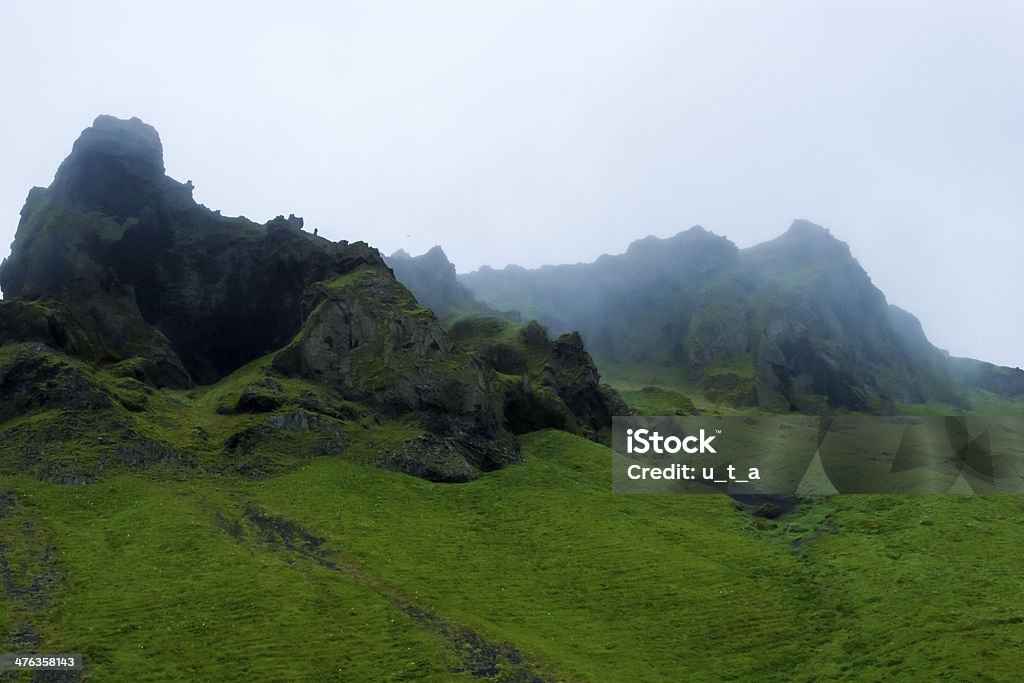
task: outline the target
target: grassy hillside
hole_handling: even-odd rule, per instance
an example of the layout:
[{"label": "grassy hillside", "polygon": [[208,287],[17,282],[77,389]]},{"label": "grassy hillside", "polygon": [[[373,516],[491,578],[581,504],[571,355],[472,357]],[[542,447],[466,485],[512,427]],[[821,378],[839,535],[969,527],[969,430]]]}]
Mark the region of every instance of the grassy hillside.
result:
[{"label": "grassy hillside", "polygon": [[[704,387],[687,379],[681,368],[672,365],[618,363],[599,357],[597,361],[603,381],[614,387],[625,401],[636,413],[645,415],[676,414],[677,409],[688,415],[693,407],[704,414],[769,414],[773,413],[754,407],[739,407],[706,392]],[[940,402],[922,403],[901,403],[893,407],[901,413],[908,415],[1024,415],[1024,396],[1007,397],[977,387],[964,391],[962,404],[956,406]]]},{"label": "grassy hillside", "polygon": [[158,472],[120,474],[94,484],[63,486],[17,476],[0,477],[0,534],[5,651],[18,651],[34,640],[48,651],[81,651],[87,656],[84,680],[571,680],[604,681],[709,680],[1013,680],[1024,667],[1024,604],[1018,529],[1024,521],[1024,501],[1013,496],[917,497],[845,496],[806,501],[798,511],[775,522],[751,518],[721,496],[616,496],[610,493],[608,449],[562,432],[544,431],[523,438],[525,462],[464,485],[436,484],[356,463],[376,446],[353,444],[350,456],[309,459],[298,469],[258,481],[227,474],[161,479]]}]

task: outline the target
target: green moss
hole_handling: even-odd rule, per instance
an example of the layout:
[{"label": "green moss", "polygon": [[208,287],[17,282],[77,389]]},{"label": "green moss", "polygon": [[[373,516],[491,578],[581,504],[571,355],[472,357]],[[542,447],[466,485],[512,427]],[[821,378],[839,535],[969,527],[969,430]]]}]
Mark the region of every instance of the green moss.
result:
[{"label": "green moss", "polygon": [[727,361],[720,361],[706,369],[704,373],[705,377],[712,376],[730,375],[745,379],[752,379],[756,376],[752,357],[748,355],[744,355]]},{"label": "green moss", "polygon": [[1001,396],[982,390],[973,390],[966,395],[967,407],[935,402],[924,404],[898,404],[899,413],[909,415],[961,415],[1006,416],[1024,415],[1024,400]]},{"label": "green moss", "polygon": [[[23,399],[7,397],[0,410],[7,406],[9,419],[0,426],[0,472],[30,472],[43,479],[74,482],[102,478],[124,469],[171,468],[173,476],[193,476],[204,471],[236,471],[251,476],[264,476],[293,467],[303,458],[345,451],[347,422],[363,420],[369,415],[363,406],[344,400],[326,387],[279,375],[272,370],[269,356],[252,362],[216,384],[188,391],[152,388],[129,377],[116,376],[59,353],[30,344],[0,346],[0,374],[15,363],[27,363],[38,378]],[[238,408],[245,397],[265,391],[277,400],[263,411]]]},{"label": "green moss", "polygon": [[372,281],[380,276],[380,270],[368,267],[362,267],[351,272],[337,277],[333,279],[317,283],[315,287],[324,291],[331,292],[338,292],[350,287],[357,286]]},{"label": "green moss", "polygon": [[518,358],[523,365],[524,373],[536,376],[540,374],[550,351],[550,343],[547,339],[547,331],[534,322],[524,324],[512,322],[498,316],[470,313],[455,318],[448,329],[457,349],[465,353],[478,353],[487,349],[487,353],[494,353],[512,355]]},{"label": "green moss", "polygon": [[700,386],[705,396],[714,403],[721,403],[736,407],[753,406],[757,404],[756,382],[750,377],[744,377],[728,372],[719,373],[706,375],[700,382]]},{"label": "green moss", "polygon": [[500,317],[476,314],[466,314],[455,319],[449,326],[449,331],[453,339],[458,343],[478,344],[483,341],[493,341],[502,340],[514,343],[518,326]]}]

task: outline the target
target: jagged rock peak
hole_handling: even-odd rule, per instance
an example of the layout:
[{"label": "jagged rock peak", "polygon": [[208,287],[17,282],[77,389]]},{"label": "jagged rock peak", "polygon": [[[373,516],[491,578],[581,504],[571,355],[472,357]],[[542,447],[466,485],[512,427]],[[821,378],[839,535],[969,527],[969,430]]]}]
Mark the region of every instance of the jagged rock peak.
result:
[{"label": "jagged rock peak", "polygon": [[[493,357],[499,363],[516,355],[500,346],[511,323],[475,302],[439,246],[417,258],[398,259],[437,306],[469,315],[475,344],[458,346],[433,315],[394,277],[377,250],[362,242],[333,241],[305,231],[303,218],[282,214],[262,225],[241,217],[231,219],[194,202],[190,187],[165,176],[160,138],[154,129],[138,119],[124,120],[103,116],[82,133],[49,188],[33,188],[24,206],[10,257],[0,265],[0,287],[9,298],[0,302],[0,385],[0,444],[5,422],[41,408],[60,412],[58,426],[46,431],[59,437],[69,423],[82,430],[81,419],[100,416],[104,430],[129,442],[149,426],[148,397],[159,388],[186,389],[198,384],[215,384],[239,370],[243,373],[218,389],[230,392],[229,400],[209,408],[217,414],[272,413],[264,423],[244,422],[228,439],[187,438],[183,449],[228,454],[239,464],[265,448],[278,457],[274,434],[282,429],[319,430],[324,438],[311,452],[335,454],[344,448],[339,427],[348,420],[400,418],[423,433],[384,457],[383,465],[436,480],[464,481],[519,459],[512,428],[540,423],[595,437],[609,429],[614,402],[596,382],[596,371],[578,340],[563,345],[566,353],[552,358],[549,373],[541,364],[546,350],[523,340],[522,351],[533,363],[519,362],[520,381],[511,382],[485,361]],[[118,404],[139,417],[121,426]],[[167,430],[154,426],[162,442]]]},{"label": "jagged rock peak", "polygon": [[92,126],[84,130],[74,144],[71,153],[58,169],[56,180],[60,181],[81,167],[100,163],[116,165],[131,174],[153,179],[161,177],[165,173],[162,144],[159,135],[155,128],[135,117],[125,120],[107,115],[99,115]]},{"label": "jagged rock peak", "polygon": [[832,236],[830,231],[826,228],[820,225],[804,219],[795,219],[785,234],[793,236]]},{"label": "jagged rock peak", "polygon": [[227,218],[194,202],[191,183],[182,184],[164,174],[162,147],[157,130],[137,118],[124,120],[102,115],[80,135],[49,188],[35,188],[28,196],[9,259],[0,264],[0,287],[8,298],[30,300],[45,298],[60,301],[102,341],[112,362],[141,358],[147,363],[171,363],[177,371],[163,374],[154,384],[174,386],[213,382],[248,362],[286,344],[302,326],[303,299],[309,286],[365,267],[386,272],[378,252],[363,243],[331,242],[305,234],[301,217],[281,215],[262,226],[242,218]]},{"label": "jagged rock peak", "polygon": [[805,244],[815,244],[823,246],[830,246],[841,247],[843,251],[849,253],[849,247],[847,243],[834,236],[829,229],[815,223],[802,219],[795,219],[787,230],[776,240],[782,242],[797,242]]},{"label": "jagged rock peak", "polygon": [[135,215],[159,190],[166,192],[173,187],[182,188],[181,194],[191,197],[191,185],[180,185],[165,176],[162,145],[157,129],[135,117],[126,120],[107,115],[102,115],[96,118],[92,126],[83,130],[73,146],[70,154],[59,167],[50,189],[56,199],[62,206],[101,211],[110,215],[123,216]]},{"label": "jagged rock peak", "polygon": [[451,263],[443,249],[440,245],[435,245],[422,255],[432,260],[443,261],[446,263]]},{"label": "jagged rock peak", "polygon": [[401,248],[392,253],[389,259],[402,260],[416,260],[424,262],[430,262],[435,264],[450,265],[454,268],[443,249],[440,245],[436,245],[419,256],[412,256],[405,250]]},{"label": "jagged rock peak", "polygon": [[807,220],[795,219],[785,233],[771,240],[747,248],[742,251],[751,258],[771,257],[791,266],[795,263],[811,264],[822,259],[827,259],[832,262],[860,267],[853,256],[849,245],[836,237],[826,228]]}]

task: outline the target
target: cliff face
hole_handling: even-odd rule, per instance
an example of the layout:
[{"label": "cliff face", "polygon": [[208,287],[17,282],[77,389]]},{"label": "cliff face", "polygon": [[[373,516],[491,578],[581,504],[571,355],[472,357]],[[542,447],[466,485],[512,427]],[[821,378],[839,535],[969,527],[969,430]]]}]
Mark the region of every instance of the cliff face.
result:
[{"label": "cliff face", "polygon": [[[518,457],[508,427],[507,390],[490,366],[454,344],[431,310],[423,307],[395,278],[376,250],[362,242],[332,242],[304,231],[302,218],[279,217],[265,224],[223,216],[193,201],[191,186],[166,177],[158,133],[144,122],[101,116],[80,137],[48,188],[32,188],[23,210],[11,256],[0,265],[0,284],[7,300],[0,302],[0,383],[9,390],[0,416],[61,409],[60,401],[38,386],[49,377],[70,377],[95,388],[93,405],[137,413],[130,421],[145,420],[153,402],[139,399],[158,389],[180,389],[235,381],[233,373],[259,366],[261,374],[221,414],[270,413],[275,425],[338,432],[354,414],[401,421],[437,438],[419,450],[445,455],[447,466],[397,466],[434,478],[470,479],[474,472],[498,467]],[[223,446],[231,452],[251,452],[261,438],[276,431],[264,425],[229,435]],[[308,391],[288,394],[288,381],[309,387]],[[299,408],[315,417],[288,418]],[[21,396],[16,406],[6,399]]]},{"label": "cliff face", "polygon": [[56,298],[103,338],[113,359],[136,359],[158,385],[181,387],[194,382],[211,383],[252,360],[286,344],[302,325],[301,300],[308,285],[365,266],[385,270],[379,254],[365,244],[331,243],[303,232],[301,218],[279,218],[261,226],[242,218],[227,218],[193,202],[191,185],[178,183],[164,174],[161,143],[155,130],[137,119],[125,121],[102,115],[78,140],[48,189],[33,188],[24,209],[11,255],[0,269],[0,285],[8,299]]}]

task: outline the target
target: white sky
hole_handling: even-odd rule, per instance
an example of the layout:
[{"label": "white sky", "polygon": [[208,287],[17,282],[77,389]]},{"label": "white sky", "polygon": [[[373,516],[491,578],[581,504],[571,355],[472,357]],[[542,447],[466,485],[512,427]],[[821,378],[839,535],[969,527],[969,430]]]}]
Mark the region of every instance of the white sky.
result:
[{"label": "white sky", "polygon": [[386,253],[402,247],[414,255],[440,243],[462,272],[478,267],[588,261],[648,234],[668,236],[697,223],[746,247],[779,234],[798,216],[824,225],[845,241],[889,299],[920,317],[932,341],[953,353],[1024,366],[1024,224],[1024,2],[779,1],[631,2],[432,1],[404,2],[23,2],[0,0],[0,74],[3,163],[0,167],[0,257],[7,254],[28,187],[47,184],[78,134],[98,113],[140,117],[161,132],[169,175],[194,181],[199,202],[260,221],[294,212],[330,239],[366,240]]}]

